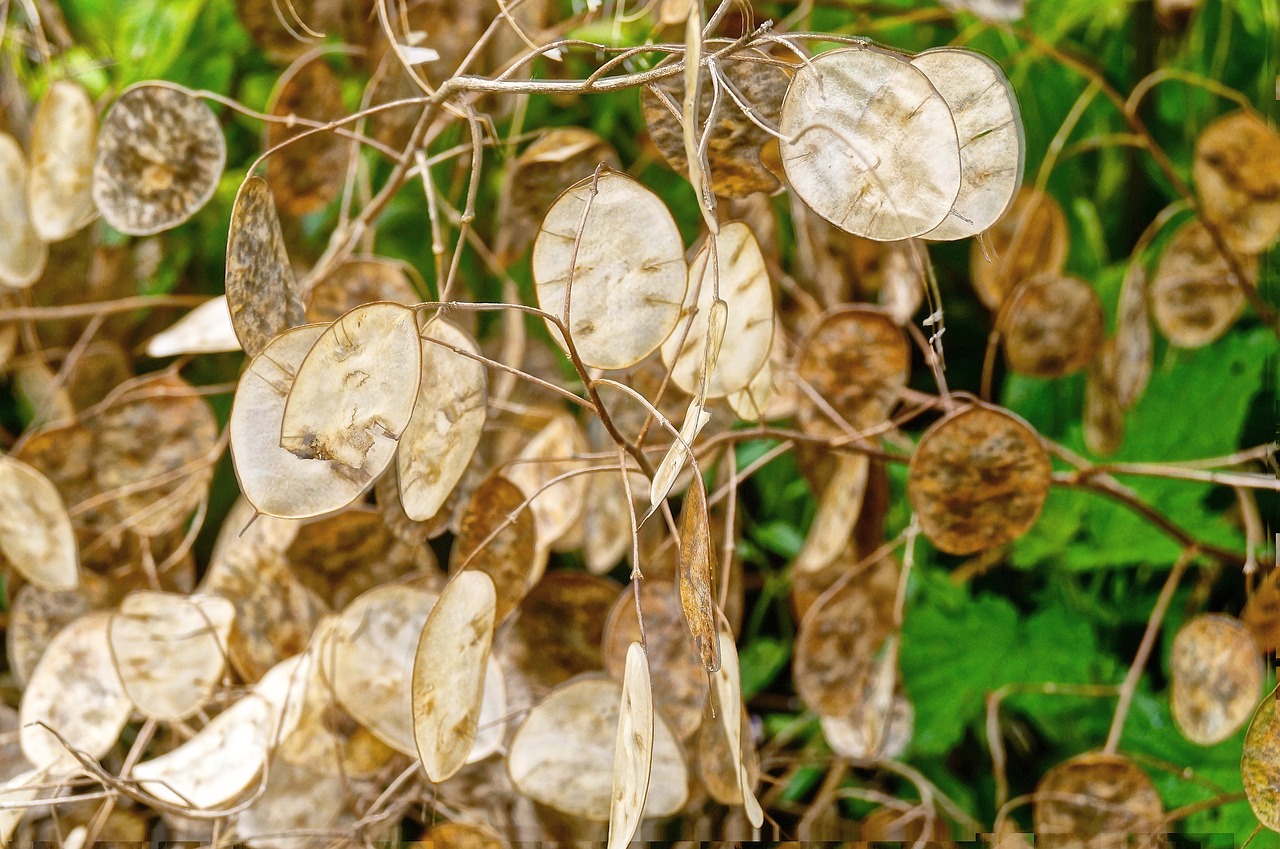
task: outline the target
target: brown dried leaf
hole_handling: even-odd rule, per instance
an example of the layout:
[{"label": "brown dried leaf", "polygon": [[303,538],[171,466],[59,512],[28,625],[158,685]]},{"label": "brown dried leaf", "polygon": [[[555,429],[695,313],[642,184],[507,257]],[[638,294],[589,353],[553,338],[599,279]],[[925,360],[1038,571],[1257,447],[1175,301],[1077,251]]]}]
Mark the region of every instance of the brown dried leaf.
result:
[{"label": "brown dried leaf", "polygon": [[17,141],[8,134],[0,133],[0,283],[13,287],[27,287],[39,279],[46,266],[49,254],[48,245],[37,235],[28,208],[26,187],[29,183],[29,170],[25,156]]},{"label": "brown dried leaf", "polygon": [[1059,272],[1065,263],[1069,246],[1069,233],[1065,216],[1061,208],[1052,196],[1025,186],[1016,196],[1011,207],[986,233],[984,238],[973,241],[970,256],[970,272],[973,285],[980,298],[989,309],[998,310],[1008,295],[1019,283],[1040,273]]},{"label": "brown dried leaf", "polygon": [[0,456],[0,562],[16,570],[23,578],[44,590],[54,592],[74,589],[79,581],[79,563],[77,546],[70,518],[57,489],[51,481],[35,469],[12,457]]},{"label": "brown dried leaf", "polygon": [[1245,295],[1241,285],[1254,286],[1258,271],[1258,257],[1242,257],[1247,280],[1238,282],[1205,226],[1192,219],[1177,230],[1162,254],[1151,280],[1149,294],[1155,321],[1171,344],[1185,348],[1203,347],[1221,337],[1240,315],[1245,302]]},{"label": "brown dried leaf", "polygon": [[[701,725],[707,697],[706,673],[699,655],[687,631],[680,598],[673,583],[649,577],[640,584],[640,607],[643,611],[647,655],[652,675],[655,703],[660,713],[681,740],[690,739]],[[606,626],[603,639],[603,667],[617,680],[623,675],[627,645],[641,638],[633,589],[629,587],[617,596]]]},{"label": "brown dried leaf", "polygon": [[42,98],[33,119],[29,145],[31,166],[27,188],[27,196],[33,227],[44,242],[60,241],[68,237],[92,220],[97,214],[91,191],[93,163],[97,130],[97,114],[89,95],[79,84],[59,79],[51,84]]},{"label": "brown dried leaf", "polygon": [[1241,621],[1225,614],[1200,615],[1185,623],[1174,638],[1170,658],[1170,699],[1173,719],[1186,738],[1200,745],[1212,745],[1229,738],[1248,721],[1264,684],[1264,668],[1257,644],[1247,628]]},{"label": "brown dried leaf", "polygon": [[649,787],[654,749],[655,720],[648,666],[643,649],[639,643],[632,642],[627,649],[614,753],[611,800],[607,849],[624,849],[632,840],[640,826]]},{"label": "brown dried leaf", "polygon": [[306,319],[310,322],[331,322],[358,306],[376,301],[389,301],[406,305],[418,303],[420,299],[413,281],[419,279],[417,272],[413,267],[401,261],[375,256],[360,256],[345,260],[314,284],[309,294],[306,309]]},{"label": "brown dried leaf", "polygon": [[111,652],[123,687],[135,707],[147,717],[172,722],[182,721],[200,709],[222,678],[235,609],[231,602],[220,596],[185,596],[157,591],[138,591],[126,596],[111,617],[108,633]]},{"label": "brown dried leaf", "polygon": [[219,450],[217,420],[209,403],[200,392],[177,376],[164,374],[140,378],[92,420],[94,479],[99,492],[114,494],[108,509],[118,523],[126,523],[139,535],[156,537],[179,527],[207,494]]},{"label": "brown dried leaf", "polygon": [[260,353],[274,337],[288,329],[302,324],[306,320],[270,189],[266,180],[250,174],[241,185],[234,203],[227,243],[225,289],[233,327],[244,350],[251,356]]},{"label": "brown dried leaf", "polygon": [[93,176],[93,200],[109,225],[131,235],[151,235],[174,227],[188,220],[211,198],[222,175],[226,157],[226,143],[216,116],[202,100],[174,87],[144,84],[125,91],[108,112],[99,130]]},{"label": "brown dried leaf", "polygon": [[961,188],[960,144],[950,108],[928,77],[898,54],[862,45],[829,51],[804,64],[796,73],[782,105],[779,128],[784,140],[780,147],[783,165],[793,189],[813,211],[845,231],[876,240],[891,241],[919,236],[939,226],[948,216]]},{"label": "brown dried leaf", "polygon": [[[330,131],[315,132],[289,142],[306,129],[290,121],[274,121],[266,124],[265,147],[269,149],[288,142],[267,159],[267,180],[280,209],[287,215],[299,216],[321,211],[340,194],[347,174],[348,154],[351,142]],[[294,119],[300,117],[326,124],[346,117],[341,83],[324,56],[317,56],[287,69],[278,82],[267,111],[275,117]]]},{"label": "brown dried leaf", "polygon": [[399,304],[380,302],[356,308],[334,322],[318,337],[298,368],[285,405],[279,437],[279,445],[303,460],[329,460],[347,467],[351,474],[368,475],[368,483],[384,470],[396,443],[407,426],[418,397],[422,357],[414,310]]},{"label": "brown dried leaf", "polygon": [[550,689],[579,674],[601,669],[603,664],[602,645],[610,610],[622,589],[615,581],[574,571],[550,570],[524,597],[503,647],[506,654],[535,687]]},{"label": "brown dried leaf", "polygon": [[1058,849],[1062,847],[1131,847],[1136,836],[1138,846],[1155,846],[1161,844],[1164,810],[1159,796],[1147,774],[1124,755],[1095,752],[1077,756],[1056,766],[1043,777],[1036,789],[1036,799],[1033,810],[1033,824],[1038,846],[1044,845]]},{"label": "brown dried leaf", "polygon": [[[661,346],[662,361],[671,369],[674,383],[691,395],[719,398],[747,387],[769,358],[774,324],[773,291],[763,255],[751,229],[744,222],[732,222],[722,225],[718,235],[705,240],[689,266],[688,281],[678,327]],[[727,305],[723,327],[713,324],[718,310],[716,297]],[[701,380],[709,363],[709,371],[704,388]]]},{"label": "brown dried leaf", "polygon": [[[762,160],[763,151],[775,138],[757,122],[776,127],[790,78],[787,71],[756,56],[754,60],[723,61],[717,65],[717,71],[722,74],[720,106],[707,143],[707,157],[712,191],[718,196],[738,198],[757,192],[774,192],[780,185],[778,177]],[[674,75],[643,89],[641,102],[644,119],[651,139],[669,166],[679,174],[687,174],[689,169],[684,145],[681,109],[685,94],[684,75]],[[697,118],[700,136],[710,114],[714,84],[710,73],[701,75],[700,109]],[[734,87],[741,100],[755,108],[757,121],[752,121],[724,90],[726,84]]]},{"label": "brown dried leaf", "polygon": [[[507,761],[507,770],[517,790],[534,801],[570,815],[599,822],[607,821],[610,815],[615,744],[622,696],[621,686],[603,676],[582,676],[560,686],[528,713],[511,740]],[[655,717],[651,776],[643,817],[669,816],[682,808],[688,796],[688,773],[679,744],[661,717]]]},{"label": "brown dried leaf", "polygon": [[[538,560],[536,529],[532,512],[527,509],[517,511],[526,499],[520,489],[504,477],[494,474],[486,478],[475,490],[463,515],[451,555],[451,572],[461,568],[482,572],[490,577],[497,591],[496,620],[501,623],[518,607],[529,587],[531,574]],[[514,513],[515,521],[507,521]]]},{"label": "brown dried leaf", "polygon": [[716,555],[711,537],[705,487],[700,477],[695,476],[693,484],[687,492],[680,516],[680,537],[679,570],[681,603],[690,634],[701,658],[704,669],[713,673],[720,669],[721,659],[716,631],[715,583]]},{"label": "brown dried leaf", "polygon": [[[548,211],[534,244],[532,266],[540,308],[563,319],[566,294],[571,284],[568,328],[578,354],[586,365],[607,369],[627,368],[648,356],[671,334],[679,317],[687,282],[682,240],[669,211],[659,197],[631,177],[607,169],[568,188]],[[563,345],[559,330],[548,321],[548,331]]]},{"label": "brown dried leaf", "polygon": [[919,517],[924,534],[940,550],[954,554],[970,554],[1009,542],[1025,533],[1038,517],[1050,486],[1051,464],[1036,432],[1026,422],[1003,409],[974,405],[952,412],[925,431],[910,461],[907,495]]},{"label": "brown dried leaf", "polygon": [[[855,432],[873,429],[887,420],[909,378],[911,359],[911,349],[904,333],[887,312],[870,307],[848,307],[828,314],[813,326],[797,347],[799,352],[795,367],[797,376],[809,384]],[[800,407],[800,414],[807,430],[830,436],[842,436],[845,430],[809,401],[803,401]]]},{"label": "brown dried leaf", "polygon": [[1003,338],[1006,363],[1012,371],[1041,378],[1056,378],[1077,372],[1086,367],[1096,354],[1104,335],[1104,318],[1100,301],[1092,286],[1078,278],[1056,274],[1043,274],[1025,281],[1016,287],[1004,303],[997,323]]},{"label": "brown dried leaf", "polygon": [[1236,111],[1220,117],[1203,130],[1196,142],[1193,175],[1205,215],[1220,228],[1227,242],[1240,253],[1252,255],[1262,253],[1280,237],[1280,135],[1252,111]]},{"label": "brown dried leaf", "polygon": [[1280,794],[1276,790],[1280,785],[1280,724],[1277,720],[1276,707],[1280,700],[1280,687],[1265,696],[1255,709],[1244,740],[1241,762],[1243,785],[1250,807],[1261,824],[1274,831],[1280,831]]},{"label": "brown dried leaf", "polygon": [[77,619],[54,637],[32,674],[20,704],[20,741],[24,755],[38,769],[50,769],[58,775],[80,769],[80,764],[50,729],[75,749],[91,758],[101,758],[115,745],[128,718],[132,705],[116,673],[107,638],[109,614],[97,611]]},{"label": "brown dried leaf", "polygon": [[925,51],[911,60],[912,65],[924,72],[951,109],[958,136],[961,165],[961,188],[949,214],[937,227],[924,234],[923,238],[935,240],[956,240],[976,235],[989,228],[1006,212],[1020,188],[1025,158],[1025,143],[1020,112],[1014,90],[998,63],[979,52],[959,48],[943,47]]},{"label": "brown dried leaf", "polygon": [[494,633],[496,596],[493,581],[485,573],[469,570],[456,575],[445,587],[422,628],[413,664],[411,685],[413,734],[418,754],[429,780],[439,783],[451,777],[464,765],[475,741],[480,719],[484,680]]},{"label": "brown dried leaf", "polygon": [[438,512],[465,472],[482,434],[486,418],[487,376],[484,364],[431,340],[479,355],[479,349],[474,340],[454,324],[437,317],[427,323],[421,334],[421,379],[414,411],[400,438],[397,453],[397,471],[402,508],[412,520],[428,520]]},{"label": "brown dried leaf", "polygon": [[797,692],[814,711],[823,716],[847,716],[853,713],[865,699],[867,682],[876,666],[876,655],[893,632],[892,615],[894,598],[887,584],[851,579],[834,586],[823,594],[805,613],[796,636],[793,663],[793,677]]},{"label": "brown dried leaf", "polygon": [[497,253],[505,263],[513,262],[532,242],[548,211],[567,186],[571,186],[592,176],[599,165],[614,171],[621,167],[617,153],[605,139],[588,129],[570,126],[551,129],[536,140],[513,161],[506,171],[499,208],[499,224],[497,230]]}]

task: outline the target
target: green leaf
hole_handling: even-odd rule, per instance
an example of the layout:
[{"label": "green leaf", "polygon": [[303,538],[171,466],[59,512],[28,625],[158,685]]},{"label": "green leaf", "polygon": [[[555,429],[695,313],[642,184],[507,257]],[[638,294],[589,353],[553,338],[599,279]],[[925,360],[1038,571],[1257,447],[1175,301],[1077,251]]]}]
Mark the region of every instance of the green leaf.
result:
[{"label": "green leaf", "polygon": [[792,657],[790,644],[770,637],[758,637],[742,648],[739,656],[742,693],[744,699],[750,699],[770,685]]}]

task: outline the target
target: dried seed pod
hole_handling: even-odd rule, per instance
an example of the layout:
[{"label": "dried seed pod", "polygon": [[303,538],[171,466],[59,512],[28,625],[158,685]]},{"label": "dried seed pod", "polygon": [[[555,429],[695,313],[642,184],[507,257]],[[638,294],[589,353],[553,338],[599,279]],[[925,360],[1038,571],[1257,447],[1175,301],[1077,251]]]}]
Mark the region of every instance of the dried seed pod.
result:
[{"label": "dried seed pod", "polygon": [[[724,94],[706,143],[711,190],[721,197],[741,198],[756,192],[773,192],[780,186],[778,176],[764,161],[765,150],[775,138],[760,125],[776,126],[790,78],[786,70],[759,55],[750,59],[719,62],[713,72],[702,75],[697,121],[700,135],[709,118],[715,87],[733,86],[740,99],[755,109],[754,122],[728,94]],[[651,140],[671,168],[681,174],[688,174],[681,113],[685,92],[684,75],[673,75],[643,89],[641,101],[643,115]],[[722,74],[724,79],[713,82],[712,73]]]},{"label": "dried seed pod", "polygon": [[879,689],[869,685],[867,694],[874,697],[863,700],[850,715],[838,717],[820,716],[821,729],[828,744],[837,755],[855,761],[901,758],[909,745],[914,731],[914,707],[901,691],[891,692],[891,699],[886,702],[881,698]]},{"label": "dried seed pod", "polygon": [[1023,420],[1004,410],[975,404],[949,414],[928,429],[914,451],[909,467],[907,491],[909,500],[919,516],[924,535],[940,550],[954,554],[969,554],[1009,542],[1025,533],[1039,516],[1051,481],[1051,464],[1036,432]]},{"label": "dried seed pod", "polygon": [[805,614],[796,637],[793,664],[793,676],[797,692],[814,711],[823,716],[848,716],[862,703],[868,678],[876,666],[876,656],[893,630],[892,619],[893,599],[884,585],[856,580],[846,580],[824,593]]},{"label": "dried seed pod", "polygon": [[1276,707],[1280,700],[1280,689],[1275,689],[1261,700],[1253,714],[1243,745],[1241,764],[1243,785],[1250,807],[1261,824],[1274,831],[1280,831],[1280,795],[1275,790],[1280,784],[1280,723],[1276,715]]},{"label": "dried seed pod", "polygon": [[[288,121],[273,121],[266,124],[265,147],[269,149],[285,144],[267,159],[267,181],[281,210],[289,215],[298,216],[321,211],[340,194],[347,170],[348,153],[351,143],[332,132],[313,132],[296,140],[289,140],[306,129]],[[302,117],[322,123],[328,123],[345,117],[341,82],[321,55],[286,69],[278,82],[267,111],[278,118]]]},{"label": "dried seed pod", "polygon": [[311,289],[306,306],[306,319],[310,322],[331,322],[358,306],[377,301],[389,301],[411,306],[420,300],[414,281],[420,279],[415,268],[401,261],[374,256],[359,256],[345,260],[316,282]]},{"label": "dried seed pod", "polygon": [[117,522],[126,523],[142,536],[159,536],[180,526],[207,495],[219,449],[217,420],[206,398],[178,376],[163,375],[141,378],[126,391],[119,393],[113,403],[92,420],[94,437],[93,456],[95,484],[102,493],[121,493],[111,499],[109,510]]},{"label": "dried seed pod", "polygon": [[430,780],[438,783],[450,778],[464,765],[475,741],[480,718],[485,676],[494,634],[496,595],[493,582],[485,573],[470,570],[455,576],[444,588],[422,627],[411,672],[411,696],[413,735],[419,757]]},{"label": "dried seed pod", "polygon": [[475,489],[463,515],[451,554],[451,570],[465,569],[483,572],[491,578],[497,591],[496,620],[502,623],[519,605],[530,586],[529,580],[538,560],[538,551],[535,522],[530,509],[520,509],[526,499],[519,488],[501,475],[491,474]]},{"label": "dried seed pod", "polygon": [[225,291],[234,330],[246,353],[253,356],[261,352],[274,337],[290,328],[304,323],[305,318],[294,275],[284,243],[280,222],[267,181],[250,174],[242,184],[235,198],[227,241]]},{"label": "dried seed pod", "polygon": [[408,584],[393,584],[374,588],[348,605],[335,624],[328,644],[321,649],[322,664],[336,699],[358,722],[389,746],[405,754],[416,756],[412,684],[416,650],[428,616],[438,599],[435,594]]},{"label": "dried seed pod", "polygon": [[[649,577],[641,585],[639,606],[643,611],[647,655],[652,675],[655,703],[660,713],[681,740],[690,739],[701,724],[707,698],[706,672],[687,629],[677,588],[672,582]],[[617,598],[609,615],[603,637],[603,662],[605,670],[616,679],[620,679],[624,669],[626,647],[641,637],[633,589],[627,588]]]},{"label": "dried seed pod", "polygon": [[132,705],[116,673],[107,638],[109,614],[98,611],[81,617],[58,633],[38,663],[24,692],[20,706],[20,742],[24,755],[38,769],[48,769],[59,775],[80,769],[80,762],[68,751],[67,745],[91,758],[101,758],[115,745],[128,718]]},{"label": "dried seed pod", "polygon": [[11,135],[0,133],[0,283],[13,287],[25,287],[34,283],[44,271],[49,255],[49,248],[36,232],[28,208],[26,187],[29,182],[29,169],[22,149]]},{"label": "dried seed pod", "polygon": [[586,465],[573,457],[588,453],[586,438],[576,421],[568,415],[558,414],[526,444],[516,461],[504,469],[504,476],[517,485],[527,498],[532,499],[530,506],[536,525],[538,546],[548,549],[570,531],[581,519],[586,491],[585,475],[579,474],[549,483]]},{"label": "dried seed pod", "polygon": [[542,135],[520,154],[507,168],[499,204],[496,253],[505,263],[513,262],[531,244],[548,211],[567,187],[592,177],[599,165],[616,172],[621,167],[617,152],[608,142],[591,130],[571,126],[554,128]]},{"label": "dried seed pod", "polygon": [[990,227],[1006,212],[1020,188],[1025,158],[1025,142],[1020,112],[1014,90],[998,63],[982,54],[972,50],[944,47],[922,52],[910,61],[912,65],[924,72],[950,108],[957,130],[961,163],[961,188],[949,214],[937,227],[923,234],[923,238],[935,240],[955,240],[977,235]]},{"label": "dried seed pod", "polygon": [[227,599],[213,595],[188,597],[166,592],[140,591],[127,595],[111,617],[108,633],[111,652],[123,687],[135,707],[148,717],[171,722],[181,721],[196,712],[206,701],[222,677],[235,608]]},{"label": "dried seed pod", "polygon": [[611,800],[607,849],[624,849],[632,840],[640,826],[649,787],[654,749],[655,721],[649,672],[643,648],[633,641],[627,648],[618,723],[615,738]]},{"label": "dried seed pod", "polygon": [[365,18],[367,11],[361,4],[350,0],[291,0],[283,5],[257,0],[235,0],[236,14],[244,28],[269,57],[277,61],[288,61],[312,49],[320,38],[335,37],[340,42],[361,44],[367,25]]},{"label": "dried seed pod", "polygon": [[97,213],[91,190],[97,123],[96,111],[88,94],[79,84],[59,79],[51,84],[42,98],[33,119],[29,146],[31,163],[27,194],[32,223],[38,236],[45,242],[60,241],[70,236],[94,218]]},{"label": "dried seed pod", "polygon": [[548,690],[579,674],[602,669],[602,645],[610,610],[622,589],[615,581],[574,571],[550,570],[524,597],[503,647],[505,653],[533,686]]},{"label": "dried seed pod", "polygon": [[1121,755],[1096,752],[1077,756],[1056,766],[1043,777],[1036,789],[1032,820],[1038,846],[1063,847],[1121,847],[1134,845],[1131,840],[1136,837],[1140,846],[1156,846],[1162,831],[1164,810],[1159,796],[1149,777],[1129,759]]},{"label": "dried seed pod", "polygon": [[[865,431],[882,424],[887,420],[909,378],[911,358],[910,346],[904,333],[887,312],[869,307],[848,307],[829,313],[813,326],[797,347],[796,373],[855,431]],[[844,429],[813,404],[801,402],[800,414],[807,430],[830,436],[844,435]]]},{"label": "dried seed pod", "polygon": [[970,275],[978,296],[989,309],[998,310],[1008,295],[1019,283],[1040,273],[1059,272],[1065,263],[1069,246],[1069,233],[1064,213],[1052,196],[1025,186],[1016,196],[1012,205],[986,233],[984,238],[974,241],[971,248]]},{"label": "dried seed pod", "polygon": [[1196,142],[1193,175],[1206,217],[1221,228],[1224,238],[1238,252],[1251,255],[1262,253],[1280,237],[1280,135],[1252,111],[1236,111],[1220,117],[1203,130]]},{"label": "dried seed pod", "polygon": [[334,322],[317,338],[298,367],[284,409],[278,444],[302,460],[328,460],[347,467],[351,473],[367,474],[369,485],[391,459],[397,441],[407,426],[418,397],[422,356],[414,310],[399,304],[380,302],[356,308]]},{"label": "dried seed pod", "polygon": [[[531,710],[515,732],[508,751],[507,770],[516,789],[528,798],[575,817],[601,822],[609,820],[612,794],[615,744],[622,694],[620,685],[603,676],[582,676],[560,686]],[[669,816],[680,809],[688,798],[688,773],[679,744],[661,717],[655,717],[651,776],[643,817]]]},{"label": "dried seed pod", "polygon": [[1103,344],[1088,371],[1086,380],[1083,419],[1084,442],[1089,451],[1100,456],[1114,455],[1123,443],[1125,423],[1123,407],[1119,401],[1116,374],[1118,369],[1115,339],[1109,339]]},{"label": "dried seed pod", "polygon": [[[739,659],[733,635],[726,621],[720,616],[717,634],[721,664],[714,674],[712,684],[719,722],[737,781],[737,799],[732,804],[741,804],[752,827],[759,829],[763,823],[763,811],[753,792],[754,781],[749,774],[748,760],[744,753],[743,728],[743,708]],[[755,746],[749,746],[753,754]]]},{"label": "dried seed pod", "polygon": [[421,334],[421,379],[414,411],[400,438],[397,453],[397,475],[402,507],[411,520],[428,520],[439,511],[467,469],[482,434],[486,417],[487,375],[483,364],[451,349],[480,353],[473,339],[455,325],[437,316],[427,323]]},{"label": "dried seed pod", "polygon": [[99,130],[93,176],[93,200],[109,225],[130,235],[150,235],[175,227],[189,219],[210,199],[222,175],[226,157],[226,145],[217,118],[204,102],[184,91],[160,85],[140,85],[125,91],[108,112]]},{"label": "dried seed pod", "polygon": [[782,165],[794,190],[812,210],[845,231],[876,240],[891,241],[919,236],[939,226],[948,216],[961,188],[960,144],[950,107],[925,74],[899,55],[862,45],[825,52],[798,69],[784,99],[779,123]]},{"label": "dried seed pod", "polygon": [[197,307],[169,327],[148,341],[145,351],[148,357],[157,358],[186,354],[217,353],[243,350],[233,325],[226,295],[213,298]]},{"label": "dried seed pod", "polygon": [[1226,615],[1214,614],[1197,616],[1183,625],[1175,636],[1170,657],[1171,705],[1173,719],[1186,738],[1200,745],[1212,745],[1229,738],[1248,721],[1261,692],[1264,680],[1264,669],[1257,644],[1242,621]]},{"label": "dried seed pod", "polygon": [[821,571],[832,564],[849,543],[860,514],[869,479],[870,457],[864,454],[840,454],[835,457],[835,469],[827,486],[822,492],[816,511],[802,547],[792,564],[793,573]]},{"label": "dried seed pod", "polygon": [[507,840],[486,826],[470,823],[450,822],[435,825],[426,833],[425,842],[432,844],[435,849],[512,849]]},{"label": "dried seed pod", "polygon": [[1244,306],[1245,296],[1242,287],[1255,285],[1258,268],[1258,257],[1242,257],[1247,278],[1244,282],[1237,279],[1209,233],[1201,223],[1191,220],[1178,229],[1166,247],[1156,267],[1150,286],[1149,294],[1155,321],[1171,344],[1185,348],[1203,347],[1221,337],[1236,320]]},{"label": "dried seed pod", "polygon": [[52,592],[72,590],[77,586],[79,579],[78,552],[70,518],[57,489],[51,481],[34,468],[12,457],[0,456],[0,562],[14,569],[28,581],[42,589]]},{"label": "dried seed pod", "polygon": [[1147,278],[1145,270],[1138,258],[1134,257],[1130,261],[1123,279],[1118,301],[1114,345],[1114,379],[1116,399],[1121,409],[1130,409],[1142,394],[1149,380],[1153,364],[1153,341],[1146,292]]},{"label": "dried seed pod", "polygon": [[31,584],[24,585],[13,595],[9,605],[9,617],[5,640],[9,666],[18,687],[25,687],[40,659],[55,636],[68,625],[92,611],[105,609],[114,602],[111,584],[94,572],[85,571],[80,574],[78,585],[72,590],[52,592]]},{"label": "dried seed pod", "polygon": [[351,830],[356,818],[346,803],[350,794],[349,779],[339,771],[336,759],[323,771],[295,765],[275,755],[265,769],[266,781],[262,794],[254,799],[251,805],[234,816],[232,823],[237,839],[256,849],[295,849],[304,844],[292,834],[310,830],[345,832]]},{"label": "dried seed pod", "polygon": [[[671,369],[673,382],[691,395],[719,398],[747,387],[769,358],[774,324],[773,292],[762,252],[749,226],[742,222],[732,222],[722,225],[718,234],[705,240],[689,266],[688,284],[680,314],[681,323],[661,346],[662,361]],[[722,326],[713,326],[717,314],[716,299],[725,304]],[[702,381],[709,362],[711,372]],[[707,347],[709,337],[713,342],[710,352]]]},{"label": "dried seed pod", "polygon": [[[270,517],[308,518],[338,511],[353,502],[373,484],[374,475],[367,470],[352,469],[333,461],[300,459],[278,443],[285,409],[295,377],[306,355],[325,330],[325,325],[309,325],[291,329],[273,339],[250,363],[238,383],[229,423],[231,455],[242,493],[256,510]],[[393,460],[396,442],[386,440],[377,442],[368,466],[385,466]]]},{"label": "dried seed pod", "polygon": [[711,537],[705,488],[700,478],[696,477],[685,498],[680,519],[679,580],[682,608],[690,634],[701,658],[704,669],[711,674],[721,667],[719,642],[716,636],[716,607],[713,599],[716,565],[716,555]]},{"label": "dried seed pod", "polygon": [[1012,371],[1042,378],[1055,378],[1083,370],[1093,359],[1104,337],[1104,318],[1100,300],[1092,287],[1078,278],[1056,274],[1043,274],[1026,281],[1015,288],[1002,306],[998,324],[1003,339],[1006,363]]},{"label": "dried seed pod", "polygon": [[[608,369],[626,368],[640,361],[661,345],[676,325],[687,283],[682,240],[669,211],[659,197],[631,177],[607,169],[568,188],[549,209],[534,244],[532,266],[540,308],[563,319],[567,290],[570,301],[567,325],[577,351],[585,365]],[[558,328],[548,322],[549,333],[563,345]]]},{"label": "dried seed pod", "polygon": [[1280,570],[1273,569],[1263,577],[1247,600],[1240,618],[1250,631],[1260,651],[1265,654],[1274,654],[1280,647]]}]

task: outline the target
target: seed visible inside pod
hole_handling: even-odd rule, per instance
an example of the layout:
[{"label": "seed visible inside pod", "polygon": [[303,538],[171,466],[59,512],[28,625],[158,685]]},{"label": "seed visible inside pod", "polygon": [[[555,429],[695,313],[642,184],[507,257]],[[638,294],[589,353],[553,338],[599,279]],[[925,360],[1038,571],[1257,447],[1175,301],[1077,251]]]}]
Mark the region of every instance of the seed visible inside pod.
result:
[{"label": "seed visible inside pod", "polygon": [[109,110],[99,130],[93,176],[93,198],[108,224],[130,235],[150,235],[184,223],[210,199],[222,175],[226,157],[226,145],[218,120],[206,104],[184,91],[160,85],[142,85],[127,90]]},{"label": "seed visible inside pod", "polygon": [[913,453],[908,472],[907,494],[927,538],[942,551],[959,555],[970,554],[1010,542],[1025,533],[1040,514],[1051,480],[1051,463],[1035,431],[1024,421],[1005,410],[975,404],[949,414],[928,429]]},{"label": "seed visible inside pod", "polygon": [[891,241],[919,236],[935,228],[948,216],[961,188],[960,144],[950,107],[925,74],[898,55],[868,45],[828,51],[805,63],[796,73],[784,99],[778,128],[784,137],[779,150],[787,178],[800,198],[822,217],[848,232],[878,240]]},{"label": "seed visible inside pod", "polygon": [[251,356],[260,353],[275,335],[306,322],[292,267],[285,246],[279,218],[267,181],[251,174],[241,186],[235,198],[228,234],[226,257],[225,291],[233,328],[244,350]]}]

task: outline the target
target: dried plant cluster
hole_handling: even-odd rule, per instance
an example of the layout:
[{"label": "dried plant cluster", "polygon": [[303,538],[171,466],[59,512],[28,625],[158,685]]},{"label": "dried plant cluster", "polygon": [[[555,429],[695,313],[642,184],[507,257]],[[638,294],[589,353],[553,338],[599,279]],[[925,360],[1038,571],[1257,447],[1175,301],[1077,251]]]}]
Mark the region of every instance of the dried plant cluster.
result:
[{"label": "dried plant cluster", "polygon": [[[1068,269],[1075,234],[1047,182],[1078,115],[1075,109],[1024,186],[1028,145],[1018,98],[1000,62],[961,46],[906,53],[858,36],[808,30],[813,3],[772,22],[743,2],[477,3],[440,0],[242,0],[238,20],[279,72],[264,112],[172,81],[141,81],[94,101],[84,83],[51,75],[29,103],[15,82],[0,136],[0,359],[23,406],[0,463],[0,551],[8,595],[0,840],[185,839],[260,847],[358,845],[407,835],[455,846],[596,838],[618,849],[637,837],[941,839],[987,831],[1015,843],[1023,821],[1048,845],[1158,844],[1177,818],[1122,739],[1127,714],[1182,575],[1195,564],[1254,579],[1262,536],[1252,494],[1276,481],[1240,465],[1267,457],[1270,445],[1204,463],[1107,464],[1156,370],[1156,350],[1207,347],[1246,319],[1277,328],[1256,287],[1261,256],[1280,239],[1280,135],[1245,101],[1198,132],[1188,185],[1123,96],[1087,65],[1017,27],[1018,2],[948,2],[938,18],[1000,29],[1087,78],[1119,108],[1128,135],[1181,196],[1143,231],[1116,292]],[[998,692],[985,693],[997,819],[979,823],[909,761],[918,713],[900,672],[921,558],[988,570],[1034,527],[1055,489],[1099,493],[1156,525],[1180,549],[1125,680],[1069,682],[1119,696],[1109,735],[1010,798]],[[1238,612],[1203,612],[1170,634],[1168,711],[1187,742],[1215,746],[1249,725],[1239,777],[1261,825],[1280,831],[1280,739],[1262,657],[1280,644],[1280,597],[1273,571]],[[780,456],[793,455],[815,506],[806,531],[772,577],[741,555],[747,482]],[[759,655],[742,641],[747,596],[781,587],[793,617],[791,725],[765,733],[743,686]],[[970,238],[970,286],[991,317],[980,386],[949,386],[944,336],[951,293],[933,274],[933,246]],[[165,235],[221,203],[228,214],[223,292],[210,299],[138,293],[164,261]],[[649,185],[609,139],[583,126],[522,126],[531,99],[573,103],[629,96],[666,178]],[[1240,498],[1245,546],[1197,536],[1117,477],[1219,484]],[[1052,380],[1083,375],[1082,454],[992,399],[1000,374]],[[48,64],[65,27],[52,3],[5,4],[9,39]],[[425,260],[417,265],[378,253],[407,209]],[[229,165],[230,125],[250,119],[264,127],[258,159]],[[832,767],[802,810],[790,788],[806,757]],[[226,511],[214,468],[228,454],[239,499]],[[209,361],[234,365],[235,382],[212,386],[196,377]],[[854,826],[841,799],[877,805]]]}]

